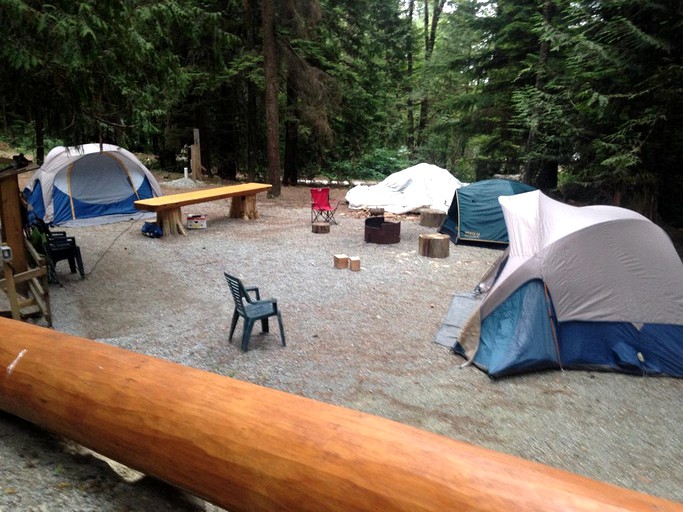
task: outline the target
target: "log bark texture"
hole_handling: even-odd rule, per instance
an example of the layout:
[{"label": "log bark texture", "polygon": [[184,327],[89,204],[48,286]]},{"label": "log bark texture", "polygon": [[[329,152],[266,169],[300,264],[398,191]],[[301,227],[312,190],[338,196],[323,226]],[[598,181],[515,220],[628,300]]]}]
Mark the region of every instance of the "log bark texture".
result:
[{"label": "log bark texture", "polygon": [[439,228],[443,222],[447,214],[438,210],[428,209],[424,209],[420,211],[420,226]]},{"label": "log bark texture", "polygon": [[253,219],[257,219],[260,217],[257,210],[256,201],[256,195],[249,195],[247,196],[236,196],[232,198],[229,216],[231,218],[240,218],[246,220]]},{"label": "log bark texture", "polygon": [[364,413],[308,399],[21,322],[0,318],[0,409],[51,430],[123,464],[183,488],[231,511],[396,511],[415,512],[455,510],[480,511],[682,511],[679,504],[464,443]]},{"label": "log bark texture", "polygon": [[312,232],[318,234],[326,234],[330,233],[330,224],[327,222],[316,222],[312,223]]},{"label": "log bark texture", "polygon": [[419,255],[434,258],[445,258],[449,256],[449,248],[450,240],[447,235],[437,234],[421,234],[419,237]]},{"label": "log bark texture", "polygon": [[187,235],[186,229],[182,219],[182,213],[180,208],[173,208],[175,209],[161,210],[157,211],[157,224],[161,227],[163,235],[174,235],[178,234]]}]

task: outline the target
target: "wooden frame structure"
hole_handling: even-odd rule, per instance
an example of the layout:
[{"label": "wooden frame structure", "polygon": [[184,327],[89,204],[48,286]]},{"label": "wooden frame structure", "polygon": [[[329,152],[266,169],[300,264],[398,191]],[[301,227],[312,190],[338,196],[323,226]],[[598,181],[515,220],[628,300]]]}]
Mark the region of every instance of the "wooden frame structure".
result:
[{"label": "wooden frame structure", "polygon": [[[0,287],[7,295],[10,306],[10,313],[13,319],[19,320],[27,316],[32,316],[38,313],[44,317],[48,325],[52,323],[49,298],[46,263],[43,257],[38,254],[26,239],[21,212],[21,202],[18,175],[38,169],[34,164],[25,167],[9,167],[0,171],[0,223],[2,230],[2,241],[12,249],[12,262],[1,262],[4,276],[0,281]],[[1,165],[12,163],[3,159]],[[32,268],[28,263],[32,262],[36,266]]]},{"label": "wooden frame structure", "polygon": [[614,486],[544,465],[463,443],[386,419],[243,382],[104,344],[16,321],[0,318],[0,409],[40,425],[119,462],[180,487],[231,511],[373,511],[393,512],[494,511],[683,511],[681,504]]}]

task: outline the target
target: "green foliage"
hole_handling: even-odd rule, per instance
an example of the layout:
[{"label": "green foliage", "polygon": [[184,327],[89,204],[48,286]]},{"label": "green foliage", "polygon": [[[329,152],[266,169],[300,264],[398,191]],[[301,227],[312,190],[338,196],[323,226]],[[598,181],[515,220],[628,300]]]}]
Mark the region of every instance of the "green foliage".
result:
[{"label": "green foliage", "polygon": [[[441,16],[433,52],[426,52],[422,9],[428,4],[431,11],[441,3],[414,1],[413,19],[408,19],[408,0],[315,1],[276,2],[280,64],[280,130],[301,173],[313,176],[319,168],[333,178],[378,180],[419,160],[451,169],[464,182],[500,173],[529,173],[549,162],[560,168],[559,186],[574,182],[616,191],[643,187],[659,191],[660,211],[675,218],[679,209],[662,204],[680,196],[680,162],[683,158],[683,37],[683,16],[677,3],[666,0],[612,0],[604,2],[555,0],[451,0]],[[204,165],[227,176],[238,171],[264,169],[266,149],[259,3],[234,0],[92,0],[41,2],[34,0],[2,0],[3,43],[0,47],[1,137],[29,154],[43,139],[44,147],[101,140],[156,151],[169,169],[175,165],[174,154],[191,141],[193,128],[200,128]],[[285,122],[295,127],[296,138],[284,137]]]},{"label": "green foliage", "polygon": [[390,150],[377,148],[362,156],[358,161],[344,160],[331,163],[324,173],[329,177],[333,177],[338,179],[372,181],[381,181],[391,174],[410,166],[411,164],[407,157],[405,149],[401,150]]}]

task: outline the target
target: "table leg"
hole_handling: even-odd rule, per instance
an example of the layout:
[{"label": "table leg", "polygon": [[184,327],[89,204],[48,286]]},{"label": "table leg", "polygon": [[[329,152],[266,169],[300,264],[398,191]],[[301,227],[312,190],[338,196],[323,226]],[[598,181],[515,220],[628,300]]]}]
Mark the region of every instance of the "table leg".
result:
[{"label": "table leg", "polygon": [[172,208],[174,209],[160,210],[157,213],[157,222],[162,229],[164,235],[173,235],[177,234],[188,235],[182,220],[181,208]]},{"label": "table leg", "polygon": [[241,218],[245,220],[252,219],[258,219],[259,217],[256,205],[256,194],[245,196],[236,196],[232,198],[231,206],[229,216],[231,218]]}]

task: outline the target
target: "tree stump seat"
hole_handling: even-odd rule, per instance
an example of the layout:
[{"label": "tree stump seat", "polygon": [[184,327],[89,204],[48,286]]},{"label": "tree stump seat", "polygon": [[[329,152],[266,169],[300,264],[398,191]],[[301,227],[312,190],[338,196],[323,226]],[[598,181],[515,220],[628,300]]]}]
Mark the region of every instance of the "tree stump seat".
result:
[{"label": "tree stump seat", "polygon": [[447,235],[439,234],[421,234],[419,237],[419,255],[434,258],[447,258],[449,255],[450,239]]}]

